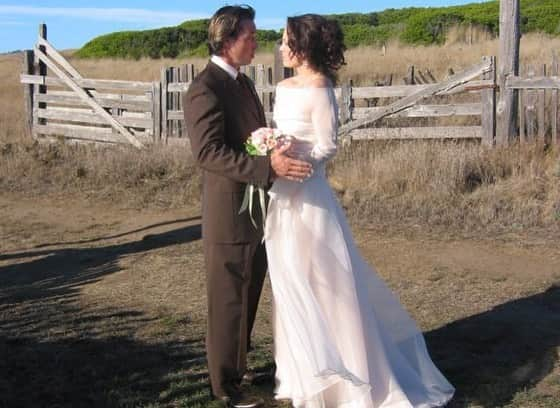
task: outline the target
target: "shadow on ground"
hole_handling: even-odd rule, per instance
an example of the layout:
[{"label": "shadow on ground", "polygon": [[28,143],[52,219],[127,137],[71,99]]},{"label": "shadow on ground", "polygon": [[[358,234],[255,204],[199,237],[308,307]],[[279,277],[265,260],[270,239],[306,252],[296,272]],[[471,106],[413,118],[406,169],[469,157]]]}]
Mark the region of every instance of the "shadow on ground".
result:
[{"label": "shadow on ground", "polygon": [[[0,267],[0,304],[13,303],[58,296],[62,295],[67,296],[72,292],[77,290],[81,285],[94,282],[107,275],[119,271],[118,260],[124,256],[199,240],[201,236],[201,224],[195,224],[158,234],[145,235],[141,240],[95,247],[64,248],[33,250],[0,255],[0,261],[25,261]],[[90,240],[97,242],[115,236]],[[60,245],[60,242],[48,245]]]},{"label": "shadow on ground", "polygon": [[[209,397],[203,340],[199,329],[192,332],[188,318],[175,323],[172,335],[137,336],[137,330],[159,318],[138,311],[109,309],[93,305],[86,308],[79,301],[79,287],[119,270],[118,259],[123,256],[200,239],[200,225],[193,225],[159,234],[149,235],[138,241],[94,247],[28,251],[0,256],[1,260],[17,262],[0,268],[0,407],[66,407],[207,406]],[[426,340],[436,363],[457,388],[457,395],[451,407],[474,406],[493,407],[508,405],[518,392],[532,387],[552,371],[558,359],[557,349],[560,345],[560,287],[553,286],[544,292],[505,303],[485,312],[459,320],[427,333]],[[264,384],[256,390],[264,395],[272,395],[272,384]],[[270,353],[265,350],[261,363],[270,366]],[[261,348],[273,347],[268,339]]]},{"label": "shadow on ground", "polygon": [[[140,341],[129,335],[89,337],[79,335],[75,337],[53,339],[26,337],[0,337],[0,406],[5,407],[137,407],[165,401],[171,388],[180,388],[183,395],[191,395],[190,402],[209,400],[206,381],[189,382],[188,371],[199,367],[204,354],[202,340],[198,339],[178,341],[159,341],[151,344]],[[104,319],[115,319],[108,316],[98,316],[100,325]]]},{"label": "shadow on ground", "polygon": [[[488,311],[461,319],[424,334],[432,359],[458,391],[448,408],[478,407],[491,408],[507,406],[514,401],[517,394],[531,389],[553,371],[558,361],[558,350],[560,346],[560,286],[551,286],[545,292],[510,301],[497,306]],[[514,405],[521,407],[560,407],[560,386],[554,395],[541,395],[542,399]],[[272,394],[272,385],[261,386],[262,395]]]},{"label": "shadow on ground", "polygon": [[[10,265],[0,267],[0,407],[133,407],[167,403],[177,394],[188,396],[189,403],[204,406],[209,396],[205,370],[204,343],[199,330],[192,330],[188,316],[169,322],[156,315],[148,315],[141,311],[110,308],[94,304],[85,305],[80,302],[79,291],[82,285],[96,281],[120,270],[118,262],[121,257],[200,239],[201,229],[199,224],[175,229],[164,233],[148,235],[139,240],[120,244],[103,245],[102,240],[115,237],[104,237],[91,241],[102,245],[94,247],[43,249],[0,255],[1,260],[15,262]],[[153,335],[137,335],[145,327],[157,328]],[[77,244],[68,242],[48,245],[65,245]],[[169,335],[169,326],[173,326],[174,335]]]},{"label": "shadow on ground", "polygon": [[466,406],[470,403],[485,407],[496,407],[509,404],[517,393],[531,388],[551,372],[558,360],[557,350],[560,345],[560,286],[553,286],[544,292],[524,298],[513,300],[495,307],[489,311],[462,319],[427,333],[426,338],[429,348],[436,363],[457,388],[457,395],[451,407],[459,407]]}]

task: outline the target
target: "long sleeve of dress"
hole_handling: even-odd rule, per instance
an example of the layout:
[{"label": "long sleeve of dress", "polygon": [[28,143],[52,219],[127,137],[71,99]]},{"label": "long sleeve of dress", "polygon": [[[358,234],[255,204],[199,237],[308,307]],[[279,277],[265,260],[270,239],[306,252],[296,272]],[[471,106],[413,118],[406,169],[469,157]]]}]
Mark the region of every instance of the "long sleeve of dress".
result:
[{"label": "long sleeve of dress", "polygon": [[315,142],[310,155],[315,164],[320,164],[328,160],[335,155],[337,148],[338,109],[333,89],[329,86],[324,88],[315,88],[313,94],[313,106],[311,112],[311,120],[315,138]]}]

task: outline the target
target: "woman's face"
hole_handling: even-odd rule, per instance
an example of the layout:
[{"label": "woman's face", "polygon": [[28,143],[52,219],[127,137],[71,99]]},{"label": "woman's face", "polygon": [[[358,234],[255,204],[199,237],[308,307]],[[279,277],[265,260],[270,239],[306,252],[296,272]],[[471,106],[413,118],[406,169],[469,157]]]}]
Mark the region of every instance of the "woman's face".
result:
[{"label": "woman's face", "polygon": [[295,68],[301,65],[302,63],[301,59],[295,55],[288,45],[287,26],[284,30],[280,50],[282,58],[283,65],[288,68]]}]

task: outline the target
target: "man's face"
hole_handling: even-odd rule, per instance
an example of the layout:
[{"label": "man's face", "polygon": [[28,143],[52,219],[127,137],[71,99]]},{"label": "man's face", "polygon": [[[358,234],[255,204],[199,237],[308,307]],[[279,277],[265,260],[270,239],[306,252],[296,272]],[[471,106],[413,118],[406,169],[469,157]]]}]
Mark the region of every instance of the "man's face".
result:
[{"label": "man's face", "polygon": [[232,66],[237,67],[250,64],[255,55],[255,52],[257,48],[256,33],[256,28],[255,23],[251,20],[242,20],[240,24],[240,33],[236,39],[232,39],[227,41],[224,48],[224,56]]}]

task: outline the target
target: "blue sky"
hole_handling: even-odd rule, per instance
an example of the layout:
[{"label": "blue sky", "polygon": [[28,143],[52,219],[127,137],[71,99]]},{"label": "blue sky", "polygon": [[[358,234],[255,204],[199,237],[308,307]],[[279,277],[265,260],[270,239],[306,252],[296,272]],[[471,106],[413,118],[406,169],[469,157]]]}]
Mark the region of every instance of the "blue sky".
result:
[{"label": "blue sky", "polygon": [[58,49],[78,48],[96,36],[116,31],[149,29],[175,25],[189,19],[207,18],[218,8],[226,4],[248,3],[257,10],[256,24],[259,28],[278,29],[283,26],[285,17],[309,12],[322,14],[378,11],[388,8],[442,6],[472,3],[474,0],[410,0],[376,1],[354,0],[327,0],[323,1],[281,0],[277,2],[268,0],[241,1],[183,0],[146,1],[142,0],[110,0],[85,2],[61,0],[41,1],[12,0],[7,2],[0,1],[0,52],[32,48],[36,40],[38,25],[43,22],[47,24],[49,41]]}]

